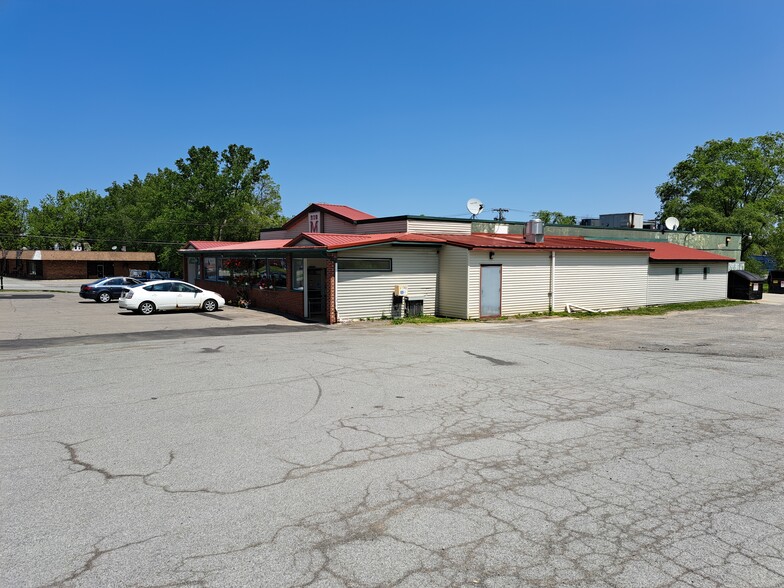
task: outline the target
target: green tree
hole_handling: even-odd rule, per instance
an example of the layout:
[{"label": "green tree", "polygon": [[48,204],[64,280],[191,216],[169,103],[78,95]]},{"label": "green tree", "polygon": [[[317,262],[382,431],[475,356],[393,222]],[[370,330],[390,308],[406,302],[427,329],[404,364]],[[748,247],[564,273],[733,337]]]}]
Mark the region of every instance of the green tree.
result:
[{"label": "green tree", "polygon": [[24,236],[27,227],[28,203],[27,199],[21,199],[6,195],[0,195],[0,249],[8,250],[21,248],[25,244],[24,240]]},{"label": "green tree", "polygon": [[283,224],[279,187],[266,171],[270,163],[265,160],[257,161],[250,147],[231,145],[220,154],[209,147],[190,147],[187,158],[176,161],[176,169],[164,168],[143,178],[136,177],[123,184],[115,183],[108,188],[103,211],[101,246],[121,245],[155,251],[161,269],[180,271],[182,260],[177,250],[189,240],[257,240],[260,229]]},{"label": "green tree", "polygon": [[[655,188],[661,203],[661,217],[679,217],[681,227],[706,231],[738,233],[743,235],[741,246],[743,258],[747,259],[750,254],[774,247],[781,234],[784,214],[784,133],[776,132],[760,136],[738,139],[712,140],[696,148],[687,158],[676,165],[669,174],[669,180]],[[779,259],[779,263],[784,264],[784,259]]]},{"label": "green tree", "polygon": [[99,227],[97,221],[102,215],[103,197],[93,190],[87,190],[73,194],[60,190],[54,196],[48,195],[42,199],[39,206],[31,209],[28,215],[28,235],[27,239],[29,246],[37,248],[50,248],[56,243],[69,248],[73,242],[96,241]]},{"label": "green tree", "polygon": [[264,219],[280,212],[280,200],[278,188],[266,173],[270,163],[263,159],[257,161],[250,147],[232,144],[220,153],[207,146],[199,148],[190,147],[187,158],[177,160],[176,164],[181,180],[181,186],[185,207],[191,220],[198,226],[196,239],[226,240],[230,238],[249,238],[262,227],[257,225]]},{"label": "green tree", "polygon": [[575,215],[566,215],[558,211],[540,210],[533,213],[532,218],[538,218],[547,224],[573,225],[577,224]]}]

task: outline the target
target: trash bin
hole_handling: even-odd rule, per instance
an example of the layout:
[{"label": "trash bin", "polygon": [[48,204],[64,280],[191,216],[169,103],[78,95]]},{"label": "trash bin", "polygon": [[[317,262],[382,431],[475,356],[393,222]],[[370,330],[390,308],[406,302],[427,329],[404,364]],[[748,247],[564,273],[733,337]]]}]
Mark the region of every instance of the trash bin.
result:
[{"label": "trash bin", "polygon": [[784,270],[770,270],[768,276],[769,293],[784,293]]},{"label": "trash bin", "polygon": [[728,292],[727,297],[731,299],[752,300],[761,299],[763,294],[763,287],[764,279],[757,275],[743,270],[731,270],[728,275]]}]

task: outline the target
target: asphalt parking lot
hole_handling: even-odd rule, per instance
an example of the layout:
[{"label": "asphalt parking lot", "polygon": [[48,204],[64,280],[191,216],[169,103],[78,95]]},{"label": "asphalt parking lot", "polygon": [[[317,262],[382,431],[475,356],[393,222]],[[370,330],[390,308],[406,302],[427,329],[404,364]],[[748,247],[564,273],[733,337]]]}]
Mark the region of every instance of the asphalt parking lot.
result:
[{"label": "asphalt parking lot", "polygon": [[75,293],[0,292],[0,409],[3,524],[0,528],[0,586],[491,586],[784,586],[784,307],[784,295],[759,304],[650,317],[539,320],[394,326],[382,322],[325,327],[249,310],[140,316],[120,312],[116,304],[82,303]]}]

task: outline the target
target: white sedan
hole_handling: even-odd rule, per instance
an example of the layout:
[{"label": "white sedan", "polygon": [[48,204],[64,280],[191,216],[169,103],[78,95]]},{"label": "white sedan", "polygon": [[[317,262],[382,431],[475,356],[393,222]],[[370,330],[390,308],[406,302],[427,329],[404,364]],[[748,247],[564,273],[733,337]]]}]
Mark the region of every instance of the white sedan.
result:
[{"label": "white sedan", "polygon": [[119,301],[119,308],[129,310],[146,315],[150,315],[157,311],[191,309],[200,309],[210,313],[224,306],[225,302],[224,298],[218,293],[201,289],[185,282],[170,280],[156,280],[129,289],[121,294]]}]

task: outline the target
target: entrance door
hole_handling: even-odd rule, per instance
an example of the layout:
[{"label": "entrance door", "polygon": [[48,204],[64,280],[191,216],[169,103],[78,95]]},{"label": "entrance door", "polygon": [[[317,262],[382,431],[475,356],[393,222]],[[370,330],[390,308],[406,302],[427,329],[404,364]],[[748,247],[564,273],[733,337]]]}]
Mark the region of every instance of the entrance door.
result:
[{"label": "entrance door", "polygon": [[97,267],[97,278],[101,278],[105,277],[104,268],[103,264],[98,264]]},{"label": "entrance door", "polygon": [[321,315],[325,314],[326,291],[325,287],[326,277],[326,270],[323,268],[308,268],[307,273],[307,296],[309,312],[309,317]]},{"label": "entrance door", "polygon": [[480,265],[480,317],[496,317],[501,315],[501,265]]}]

